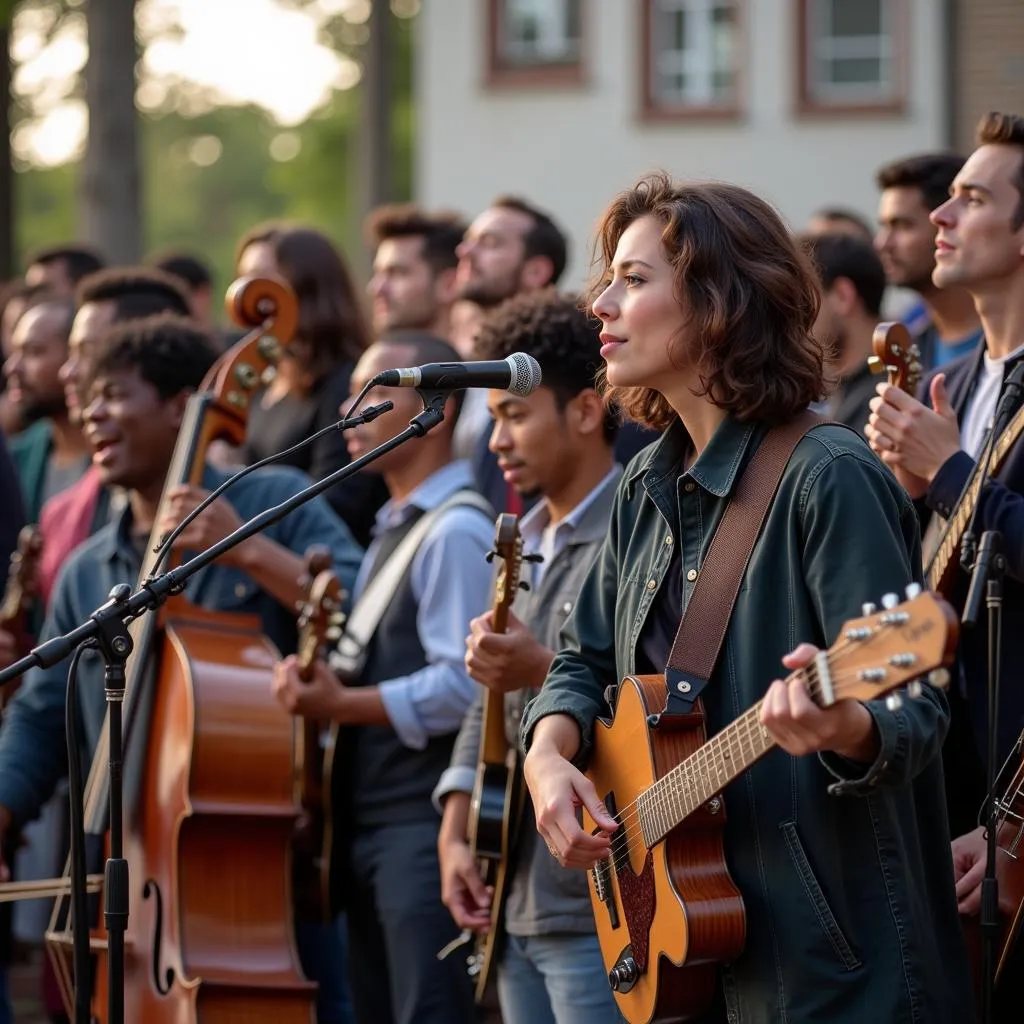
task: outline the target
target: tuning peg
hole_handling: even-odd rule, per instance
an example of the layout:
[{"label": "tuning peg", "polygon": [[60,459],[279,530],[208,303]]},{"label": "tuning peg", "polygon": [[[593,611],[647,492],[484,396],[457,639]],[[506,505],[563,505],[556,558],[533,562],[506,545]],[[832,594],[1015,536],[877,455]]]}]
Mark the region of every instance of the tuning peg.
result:
[{"label": "tuning peg", "polygon": [[911,698],[916,699],[920,697],[922,693],[922,683],[918,680],[914,680],[907,684],[907,692]]},{"label": "tuning peg", "polygon": [[884,609],[889,610],[895,607],[899,604],[899,598],[897,594],[891,592],[883,595],[882,599],[882,605]]},{"label": "tuning peg", "polygon": [[871,602],[866,602],[862,604],[862,614],[865,616],[869,616],[874,614],[876,610],[876,605]]},{"label": "tuning peg", "polygon": [[902,698],[899,694],[893,693],[886,697],[885,703],[887,708],[890,712],[895,712],[901,709],[903,703]]},{"label": "tuning peg", "polygon": [[331,613],[329,621],[331,625],[339,626],[343,626],[346,618],[343,612],[338,611]]},{"label": "tuning peg", "polygon": [[326,639],[332,642],[337,642],[340,638],[342,634],[342,629],[336,625],[328,628],[325,632]]},{"label": "tuning peg", "polygon": [[930,671],[928,678],[929,684],[938,688],[942,689],[948,686],[950,679],[950,675],[948,670],[944,668],[940,668]]},{"label": "tuning peg", "polygon": [[921,594],[922,590],[921,585],[916,582],[912,582],[905,587],[905,595],[908,600],[913,600]]},{"label": "tuning peg", "polygon": [[867,363],[871,373],[880,374],[885,371],[885,365],[883,361],[873,354],[872,356],[868,357]]}]

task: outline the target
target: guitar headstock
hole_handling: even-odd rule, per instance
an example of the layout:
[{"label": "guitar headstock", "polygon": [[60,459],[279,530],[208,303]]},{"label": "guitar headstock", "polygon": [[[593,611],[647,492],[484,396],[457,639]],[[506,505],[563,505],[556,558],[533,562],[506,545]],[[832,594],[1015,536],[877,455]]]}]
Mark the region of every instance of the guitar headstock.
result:
[{"label": "guitar headstock", "polygon": [[879,374],[885,371],[888,375],[888,382],[902,390],[913,394],[921,378],[922,368],[919,348],[905,325],[899,322],[884,322],[878,324],[873,332],[872,341],[873,354],[868,360],[868,364],[872,371]]},{"label": "guitar headstock", "polygon": [[495,578],[493,607],[496,615],[507,613],[513,603],[517,589],[519,589],[523,558],[522,549],[522,538],[519,530],[518,517],[508,513],[502,513],[496,518],[494,548],[488,555],[488,561],[499,560],[500,564]]},{"label": "guitar headstock", "polygon": [[37,526],[29,525],[22,528],[18,536],[17,547],[11,556],[0,616],[3,621],[12,622],[21,613],[27,611],[32,601],[38,593],[38,571],[42,550],[42,536]]},{"label": "guitar headstock", "polygon": [[312,677],[313,665],[317,658],[321,657],[328,644],[335,643],[340,638],[345,619],[342,610],[345,598],[345,594],[337,577],[333,571],[333,558],[329,550],[322,546],[315,546],[306,553],[307,572],[303,581],[307,589],[307,600],[302,604],[298,621],[299,637],[297,660],[300,679],[307,681]]},{"label": "guitar headstock", "polygon": [[931,592],[922,592],[917,583],[907,587],[907,600],[900,604],[896,594],[887,594],[882,599],[882,611],[866,604],[863,617],[845,622],[838,639],[829,650],[820,652],[811,666],[804,670],[813,696],[820,705],[827,706],[841,699],[872,700],[887,694],[890,708],[894,710],[900,706],[901,697],[890,692],[907,683],[911,697],[919,696],[922,677],[927,675],[929,684],[943,688],[948,684],[948,672],[943,668],[953,660],[959,632],[959,620],[954,610],[943,598]]}]

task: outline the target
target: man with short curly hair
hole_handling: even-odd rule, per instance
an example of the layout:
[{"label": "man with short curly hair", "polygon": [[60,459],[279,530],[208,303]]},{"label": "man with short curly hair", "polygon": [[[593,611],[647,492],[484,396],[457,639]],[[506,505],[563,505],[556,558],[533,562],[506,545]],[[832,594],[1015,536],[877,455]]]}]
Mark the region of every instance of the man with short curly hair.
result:
[{"label": "man with short curly hair", "polygon": [[[615,462],[613,447],[619,424],[594,388],[600,348],[596,324],[582,312],[577,299],[548,289],[512,297],[486,319],[476,345],[481,359],[501,359],[520,350],[540,363],[544,383],[527,397],[491,390],[487,401],[494,423],[489,443],[506,482],[526,497],[541,498],[520,523],[525,552],[543,556],[532,568],[531,591],[519,594],[503,634],[495,633],[491,611],[472,620],[465,665],[475,680],[503,697],[507,739],[515,746],[519,720],[527,700],[540,688],[558,645],[558,634],[606,531],[613,495],[622,470]],[[498,994],[505,1024],[559,1021],[598,1024],[620,1020],[606,981],[584,874],[563,871],[539,839],[529,810],[518,824],[514,868],[501,935],[497,965]],[[490,902],[467,841],[468,812],[480,744],[483,702],[482,691],[462,726],[449,769],[433,794],[444,815],[438,846],[442,870],[442,896],[457,924],[471,931],[489,924]]]}]

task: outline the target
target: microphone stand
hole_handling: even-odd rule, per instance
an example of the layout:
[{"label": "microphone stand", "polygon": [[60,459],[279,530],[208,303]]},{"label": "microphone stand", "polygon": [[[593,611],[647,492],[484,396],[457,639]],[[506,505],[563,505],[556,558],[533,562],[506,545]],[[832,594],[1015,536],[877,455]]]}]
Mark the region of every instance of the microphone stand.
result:
[{"label": "microphone stand", "polygon": [[[109,781],[110,853],[104,876],[104,913],[108,934],[108,1024],[124,1024],[124,939],[129,913],[129,880],[127,860],[123,856],[123,746],[121,710],[125,691],[125,666],[133,644],[126,625],[147,612],[159,608],[169,597],[182,592],[190,578],[217,558],[405,442],[424,435],[444,420],[444,406],[450,393],[449,389],[417,389],[425,405],[404,430],[363,456],[248,521],[217,543],[174,569],[144,581],[134,594],[126,583],[112,589],[109,600],[79,626],[34,648],[29,654],[0,671],[0,687],[33,667],[49,667],[67,658],[80,644],[98,648],[105,661],[105,692],[109,716]],[[87,921],[73,921],[76,951],[81,940],[88,958],[89,935]],[[72,901],[86,897],[85,877],[71,877]],[[76,1000],[76,1024],[89,1024],[86,1000]],[[84,835],[72,838],[84,850]],[[86,981],[76,976],[76,989]]]},{"label": "microphone stand", "polygon": [[987,796],[985,808],[986,848],[986,866],[981,886],[980,927],[982,940],[981,1017],[982,1024],[991,1024],[993,1008],[995,968],[995,945],[1000,932],[998,897],[998,882],[996,870],[998,821],[996,788],[997,768],[996,743],[1001,660],[1000,655],[1002,623],[1002,585],[1006,562],[1002,552],[1002,536],[998,531],[986,530],[982,535],[977,557],[973,570],[962,620],[964,626],[970,628],[976,624],[984,585],[988,615],[988,657],[987,726],[989,738],[986,767],[986,784]]}]

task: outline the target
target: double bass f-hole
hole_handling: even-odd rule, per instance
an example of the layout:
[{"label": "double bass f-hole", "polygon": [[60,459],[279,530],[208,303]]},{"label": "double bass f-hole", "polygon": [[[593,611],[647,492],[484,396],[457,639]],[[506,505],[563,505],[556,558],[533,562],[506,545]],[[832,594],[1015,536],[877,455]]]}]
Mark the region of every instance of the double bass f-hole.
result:
[{"label": "double bass f-hole", "polygon": [[175,970],[169,967],[164,970],[161,969],[163,922],[163,899],[158,883],[152,879],[148,879],[144,884],[142,894],[144,899],[148,900],[152,898],[154,902],[154,921],[151,960],[151,980],[154,988],[162,996],[169,995],[175,979]]}]

